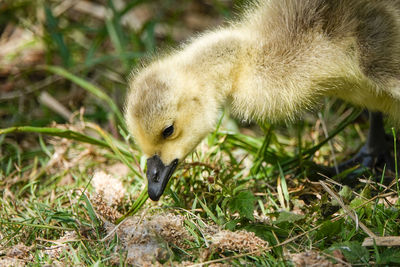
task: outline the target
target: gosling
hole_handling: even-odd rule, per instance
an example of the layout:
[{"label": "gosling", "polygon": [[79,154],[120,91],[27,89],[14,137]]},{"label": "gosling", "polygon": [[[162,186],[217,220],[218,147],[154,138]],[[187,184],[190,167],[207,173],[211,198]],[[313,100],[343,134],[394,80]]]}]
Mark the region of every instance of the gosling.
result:
[{"label": "gosling", "polygon": [[143,68],[132,73],[125,109],[125,116],[129,131],[148,158],[147,163],[148,192],[151,199],[157,201],[162,194],[175,168],[198,144],[206,135],[215,129],[221,107],[228,103],[234,115],[245,120],[266,121],[293,120],[304,110],[313,108],[323,96],[334,96],[371,111],[371,126],[367,143],[354,161],[360,161],[366,165],[386,147],[381,112],[398,121],[400,112],[400,0],[271,0],[253,2],[241,18],[224,27],[202,34],[168,55],[157,59]]}]

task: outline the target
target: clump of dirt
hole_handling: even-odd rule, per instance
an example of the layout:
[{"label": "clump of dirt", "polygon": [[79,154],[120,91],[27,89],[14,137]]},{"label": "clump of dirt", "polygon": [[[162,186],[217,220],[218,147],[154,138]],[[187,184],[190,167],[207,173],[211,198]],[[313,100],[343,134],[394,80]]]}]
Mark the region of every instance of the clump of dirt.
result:
[{"label": "clump of dirt", "polygon": [[5,255],[0,257],[0,266],[24,266],[33,259],[33,258],[30,252],[31,252],[32,248],[31,246],[27,246],[21,243],[11,247],[4,251],[0,252],[0,254],[1,254]]},{"label": "clump of dirt", "polygon": [[[127,252],[127,256],[126,260],[128,264],[136,264],[143,265],[156,262],[154,261],[164,260],[168,258],[168,251],[165,244],[172,244],[181,248],[189,248],[185,241],[186,240],[193,240],[193,239],[184,226],[184,217],[180,215],[168,214],[157,214],[144,217],[138,216],[131,217],[125,220],[122,224],[118,226],[116,233],[121,241],[122,248]],[[113,231],[115,226],[110,224],[106,226],[108,232]]]},{"label": "clump of dirt", "polygon": [[109,206],[103,199],[101,195],[94,194],[90,194],[90,199],[94,208],[95,208],[98,215],[102,216],[105,220],[113,222],[115,221],[123,215],[114,208]]},{"label": "clump of dirt", "polygon": [[106,220],[111,222],[115,221],[122,216],[116,209],[122,202],[126,194],[126,190],[120,180],[108,174],[103,171],[96,171],[91,182],[95,192],[90,194],[90,199],[94,208],[96,209],[96,212]]},{"label": "clump of dirt", "polygon": [[263,251],[265,251],[268,247],[268,243],[262,239],[256,236],[253,232],[249,232],[242,230],[233,232],[226,230],[221,230],[211,237],[212,247],[222,252],[227,251],[235,251],[241,253],[252,252],[256,255],[259,255]]},{"label": "clump of dirt", "polygon": [[43,252],[43,253],[48,255],[49,257],[55,261],[56,261],[61,258],[63,253],[68,253],[69,249],[69,246],[65,243],[72,241],[74,241],[78,239],[78,235],[73,231],[66,231],[65,233],[60,239],[56,240],[52,246],[46,248]]},{"label": "clump of dirt", "polygon": [[349,266],[342,263],[334,263],[324,256],[319,254],[317,251],[309,251],[305,252],[293,254],[290,254],[289,257],[290,259],[296,267],[310,266],[331,267],[336,267]]},{"label": "clump of dirt", "polygon": [[91,182],[94,188],[96,193],[101,197],[102,202],[111,207],[117,207],[121,203],[125,196],[126,191],[121,181],[102,171],[99,171],[95,173]]},{"label": "clump of dirt", "polygon": [[0,266],[11,266],[15,267],[26,266],[27,262],[26,260],[18,259],[19,258],[14,258],[6,256],[4,257],[0,257]]},{"label": "clump of dirt", "polygon": [[30,259],[31,257],[30,252],[32,248],[32,247],[24,245],[25,244],[17,244],[17,245],[10,247],[6,252],[6,256],[19,259]]}]

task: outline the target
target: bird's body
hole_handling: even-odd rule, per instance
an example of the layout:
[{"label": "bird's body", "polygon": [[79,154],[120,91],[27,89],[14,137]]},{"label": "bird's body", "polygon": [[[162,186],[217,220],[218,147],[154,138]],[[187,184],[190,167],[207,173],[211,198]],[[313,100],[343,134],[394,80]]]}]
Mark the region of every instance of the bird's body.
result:
[{"label": "bird's body", "polygon": [[[272,118],[281,119],[289,116],[313,104],[315,99],[322,95],[332,95],[361,106],[374,110],[379,110],[392,115],[397,115],[400,110],[399,102],[400,92],[400,1],[341,0],[331,1],[318,0],[306,1],[283,0],[262,2],[254,14],[249,13],[242,27],[254,38],[249,44],[249,53],[246,59],[248,74],[244,75],[243,88],[255,88],[250,91],[264,91],[261,95],[249,100],[242,94],[234,98],[234,107],[239,106],[237,114],[243,112],[247,103],[258,103],[260,99],[266,99],[269,104],[257,105],[256,110],[248,112],[261,116],[261,119]],[[238,89],[242,92],[249,91]]]},{"label": "bird's body", "polygon": [[[176,159],[182,160],[215,126],[221,106],[228,102],[235,116],[247,120],[272,121],[293,119],[304,109],[313,108],[322,96],[334,96],[371,110],[383,112],[400,122],[400,0],[265,0],[251,5],[241,19],[226,27],[209,32],[193,39],[179,50],[150,64],[145,68],[134,73],[130,85],[126,108],[126,118],[129,129],[144,152],[150,156],[157,155],[165,166]],[[165,136],[163,132],[168,126],[173,126],[171,135]]]}]

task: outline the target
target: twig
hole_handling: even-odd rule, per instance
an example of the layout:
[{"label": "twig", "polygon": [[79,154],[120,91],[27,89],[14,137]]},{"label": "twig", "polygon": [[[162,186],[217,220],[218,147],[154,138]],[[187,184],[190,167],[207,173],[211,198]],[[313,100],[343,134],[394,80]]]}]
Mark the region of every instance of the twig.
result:
[{"label": "twig", "polygon": [[78,0],[71,0],[67,1],[62,1],[54,8],[53,13],[55,17],[58,17],[68,10],[70,9],[80,1]]},{"label": "twig", "polygon": [[[336,173],[337,174],[339,174],[338,163],[337,165],[336,156],[334,150],[332,139],[328,141],[328,145],[329,144],[331,150],[332,158],[334,165]],[[326,125],[326,124],[322,116],[321,112],[318,112],[318,116],[321,122],[322,128],[326,139],[327,137],[328,139],[329,135],[328,131]]]},{"label": "twig", "polygon": [[321,184],[325,191],[327,191],[339,204],[347,213],[354,221],[357,225],[359,225],[362,230],[369,236],[372,238],[377,238],[377,236],[368,228],[360,221],[359,221],[357,216],[353,214],[353,211],[348,208],[343,202],[327,185],[324,181],[320,181],[319,183]]},{"label": "twig", "polygon": [[72,114],[72,113],[57,100],[49,94],[46,92],[42,92],[39,96],[39,102],[40,102],[44,105],[58,114],[62,117],[67,121],[71,118]]},{"label": "twig", "polygon": [[[116,225],[115,226],[106,236],[99,240],[101,242],[103,242],[110,238],[118,229],[121,225],[127,221],[129,217],[127,217],[122,220]],[[136,226],[134,231],[136,231],[137,225],[141,224],[150,207],[149,207],[145,209],[140,218],[139,221]]]},{"label": "twig", "polygon": [[27,94],[29,94],[41,89],[59,80],[63,79],[62,77],[55,75],[53,75],[45,79],[30,86],[26,86],[24,90],[22,91],[15,91],[7,93],[2,93],[0,96],[0,102],[9,100],[22,97],[23,96]]},{"label": "twig", "polygon": [[321,254],[325,256],[333,259],[347,266],[353,266],[350,263],[346,262],[339,258],[329,254],[322,251],[320,251]]}]

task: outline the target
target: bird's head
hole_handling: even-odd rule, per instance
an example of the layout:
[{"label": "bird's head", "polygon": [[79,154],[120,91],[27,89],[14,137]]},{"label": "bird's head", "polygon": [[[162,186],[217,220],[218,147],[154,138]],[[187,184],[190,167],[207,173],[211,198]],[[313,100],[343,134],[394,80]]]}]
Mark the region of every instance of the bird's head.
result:
[{"label": "bird's head", "polygon": [[148,192],[151,200],[158,200],[162,194],[175,168],[198,144],[206,135],[214,129],[218,116],[218,102],[209,91],[202,87],[195,77],[189,74],[187,69],[180,69],[175,65],[164,64],[156,62],[137,73],[133,74],[129,85],[130,89],[127,98],[125,114],[128,129],[143,152],[148,156],[147,165]]}]

